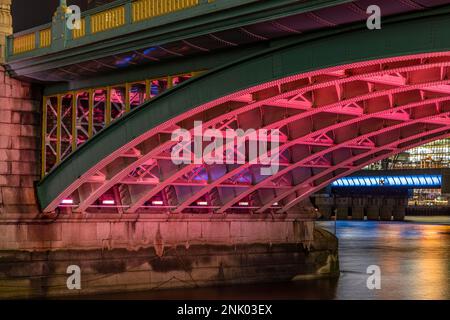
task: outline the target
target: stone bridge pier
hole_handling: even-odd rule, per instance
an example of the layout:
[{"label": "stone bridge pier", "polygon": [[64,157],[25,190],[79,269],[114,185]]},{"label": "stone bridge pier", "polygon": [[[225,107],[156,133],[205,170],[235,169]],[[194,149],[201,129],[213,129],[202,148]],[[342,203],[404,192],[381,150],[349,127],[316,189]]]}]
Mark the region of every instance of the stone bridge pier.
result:
[{"label": "stone bridge pier", "polygon": [[[43,214],[38,204],[35,185],[39,182],[42,163],[41,144],[49,136],[42,132],[43,88],[19,78],[12,78],[5,68],[5,37],[12,33],[11,0],[0,0],[0,298],[48,297],[130,291],[245,283],[267,281],[288,281],[294,279],[336,276],[338,272],[337,241],[334,236],[314,226],[314,212],[298,205],[285,214],[274,216],[270,214],[212,214],[124,213],[115,214],[65,211],[60,209]],[[67,283],[69,266],[80,266],[81,275],[81,290],[69,290]]]},{"label": "stone bridge pier", "polygon": [[[256,282],[263,281],[291,280],[296,277],[313,277],[334,276],[338,273],[337,250],[337,241],[331,234],[315,228],[311,216],[293,212],[275,220],[270,216],[249,216],[235,215],[214,217],[194,216],[170,217],[164,213],[153,215],[104,215],[57,212],[45,215],[41,214],[37,203],[34,185],[40,178],[41,114],[42,99],[40,87],[20,80],[12,79],[2,66],[0,72],[0,298],[41,297],[93,294],[103,292],[115,292]],[[4,48],[4,37],[11,33],[10,0],[0,0],[0,45]],[[67,267],[77,265],[81,270],[82,289],[72,291],[67,288]]]},{"label": "stone bridge pier", "polygon": [[[10,78],[2,71],[1,95],[0,178],[0,292],[1,298],[63,296],[115,292],[256,282],[261,281],[286,281],[297,277],[313,277],[334,276],[338,270],[337,255],[337,242],[333,236],[322,230],[315,229],[310,217],[298,214],[289,214],[280,219],[274,220],[270,217],[250,217],[204,218],[200,217],[170,218],[164,215],[150,216],[99,216],[87,214],[60,214],[41,216],[36,201],[33,182],[38,180],[39,156],[39,89]],[[82,290],[70,291],[67,287],[67,268],[72,265],[80,266],[82,273]]]},{"label": "stone bridge pier", "polygon": [[[171,218],[165,214],[158,215],[99,215],[84,213],[78,214],[61,212],[48,215],[41,214],[36,199],[34,183],[39,180],[40,156],[40,88],[9,77],[2,68],[0,74],[0,298],[40,297],[92,294],[103,292],[115,292],[244,283],[264,281],[287,281],[294,278],[335,276],[338,272],[337,242],[333,235],[315,228],[311,216],[295,212],[276,219],[269,216],[256,217],[237,215],[214,217],[193,216],[180,218]],[[81,268],[82,289],[73,291],[67,288],[67,268],[74,264]]]}]

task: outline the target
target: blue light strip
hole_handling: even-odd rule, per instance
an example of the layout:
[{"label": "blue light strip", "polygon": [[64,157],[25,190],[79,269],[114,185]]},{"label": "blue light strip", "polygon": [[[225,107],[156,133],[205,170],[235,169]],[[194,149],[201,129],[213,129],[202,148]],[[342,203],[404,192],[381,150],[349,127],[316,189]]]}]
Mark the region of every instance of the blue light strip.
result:
[{"label": "blue light strip", "polygon": [[361,176],[347,177],[336,180],[332,184],[333,187],[441,187],[442,183],[442,175],[415,175],[413,176]]}]

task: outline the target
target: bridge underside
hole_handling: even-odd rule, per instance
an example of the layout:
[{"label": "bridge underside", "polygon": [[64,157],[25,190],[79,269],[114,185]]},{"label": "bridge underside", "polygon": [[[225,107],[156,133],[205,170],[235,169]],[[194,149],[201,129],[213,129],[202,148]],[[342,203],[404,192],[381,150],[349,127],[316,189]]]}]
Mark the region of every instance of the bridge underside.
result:
[{"label": "bridge underside", "polygon": [[[191,213],[264,212],[284,213],[316,191],[326,186],[336,179],[347,175],[373,162],[435,139],[446,137],[450,134],[450,91],[449,80],[450,52],[377,60],[326,69],[289,77],[232,94],[200,107],[198,112],[187,112],[171,122],[134,140],[132,144],[110,155],[106,161],[99,163],[60,196],[48,209],[53,209],[57,206],[67,206],[81,212],[93,209],[110,212],[156,212]],[[223,131],[223,137],[226,129],[277,129],[281,132],[280,143],[279,171],[269,176],[261,175],[261,164],[249,164],[247,151],[245,164],[191,164],[175,165],[171,157],[172,149],[177,142],[171,140],[172,132],[178,128],[193,130],[195,121],[204,121],[204,130],[212,128]]]},{"label": "bridge underside", "polygon": [[[427,19],[384,27],[369,40],[366,31],[346,33],[308,43],[286,44],[269,52],[243,60],[189,81],[146,103],[99,133],[53,170],[37,187],[42,209],[48,213],[64,206],[75,212],[204,214],[209,213],[223,214],[232,213],[280,214],[298,211],[299,205],[313,193],[325,187],[338,178],[346,176],[374,162],[419,145],[450,136],[450,50],[444,27],[449,25],[447,18],[438,18],[433,25]],[[224,133],[228,129],[280,131],[279,170],[270,175],[261,175],[261,164],[249,164],[250,154],[246,151],[244,164],[174,164],[171,154],[177,142],[171,140],[173,131],[181,128],[193,132],[195,121],[203,121],[203,130],[216,129]],[[404,40],[404,32],[417,34],[416,38]],[[225,145],[222,157],[235,145]],[[431,33],[434,41],[428,41]]]}]

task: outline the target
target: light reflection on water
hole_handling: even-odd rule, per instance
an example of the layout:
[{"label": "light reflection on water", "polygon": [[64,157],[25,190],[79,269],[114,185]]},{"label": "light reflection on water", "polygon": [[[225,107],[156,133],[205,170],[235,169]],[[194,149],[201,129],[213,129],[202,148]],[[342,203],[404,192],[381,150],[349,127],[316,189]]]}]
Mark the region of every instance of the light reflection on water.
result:
[{"label": "light reflection on water", "polygon": [[[338,222],[337,229],[337,235],[340,240],[340,265],[342,273],[337,285],[335,298],[342,299],[450,299],[450,291],[449,287],[450,279],[450,218],[421,218],[411,220],[405,223],[391,222]],[[382,274],[381,290],[370,291],[366,287],[367,274],[365,269],[370,265],[376,265],[380,266]]]},{"label": "light reflection on water", "polygon": [[[414,219],[404,223],[396,222],[361,222],[343,221],[337,222],[336,230],[340,243],[340,256],[341,278],[333,279],[282,283],[234,286],[218,288],[208,288],[169,290],[101,296],[95,298],[144,299],[306,299],[450,299],[450,217],[431,217]],[[367,277],[366,270],[369,265],[377,265],[382,269],[381,290],[369,290],[366,285]],[[318,222],[317,224],[334,233],[334,222]]]}]

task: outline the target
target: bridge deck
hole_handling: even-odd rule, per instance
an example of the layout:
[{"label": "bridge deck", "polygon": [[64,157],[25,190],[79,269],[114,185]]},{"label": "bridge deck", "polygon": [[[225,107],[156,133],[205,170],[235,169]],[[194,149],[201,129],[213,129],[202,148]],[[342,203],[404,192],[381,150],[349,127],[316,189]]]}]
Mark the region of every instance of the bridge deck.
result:
[{"label": "bridge deck", "polygon": [[[66,14],[64,7],[57,10],[53,23],[11,36],[8,40],[7,48],[9,71],[16,76],[47,82],[71,82],[70,89],[86,89],[75,80],[98,77],[98,73],[109,73],[114,82],[108,83],[108,79],[103,78],[98,86],[110,85],[123,82],[117,79],[117,74],[122,72],[124,68],[148,65],[154,66],[173,59],[185,59],[192,56],[205,55],[226,49],[235,49],[249,46],[292,35],[305,34],[319,30],[332,28],[358,22],[364,25],[367,18],[366,9],[368,5],[366,0],[318,0],[314,1],[276,0],[259,1],[251,0],[204,1],[198,0],[168,1],[164,0],[123,0],[83,13],[83,30],[68,30],[64,18]],[[380,5],[384,17],[421,10],[448,3],[448,0],[390,1],[374,1]],[[158,75],[176,74],[193,71],[184,69]],[[164,6],[181,2],[183,6]],[[141,6],[148,9],[142,10],[133,9]],[[211,69],[198,66],[194,69]],[[148,75],[144,78],[157,76]]]}]

